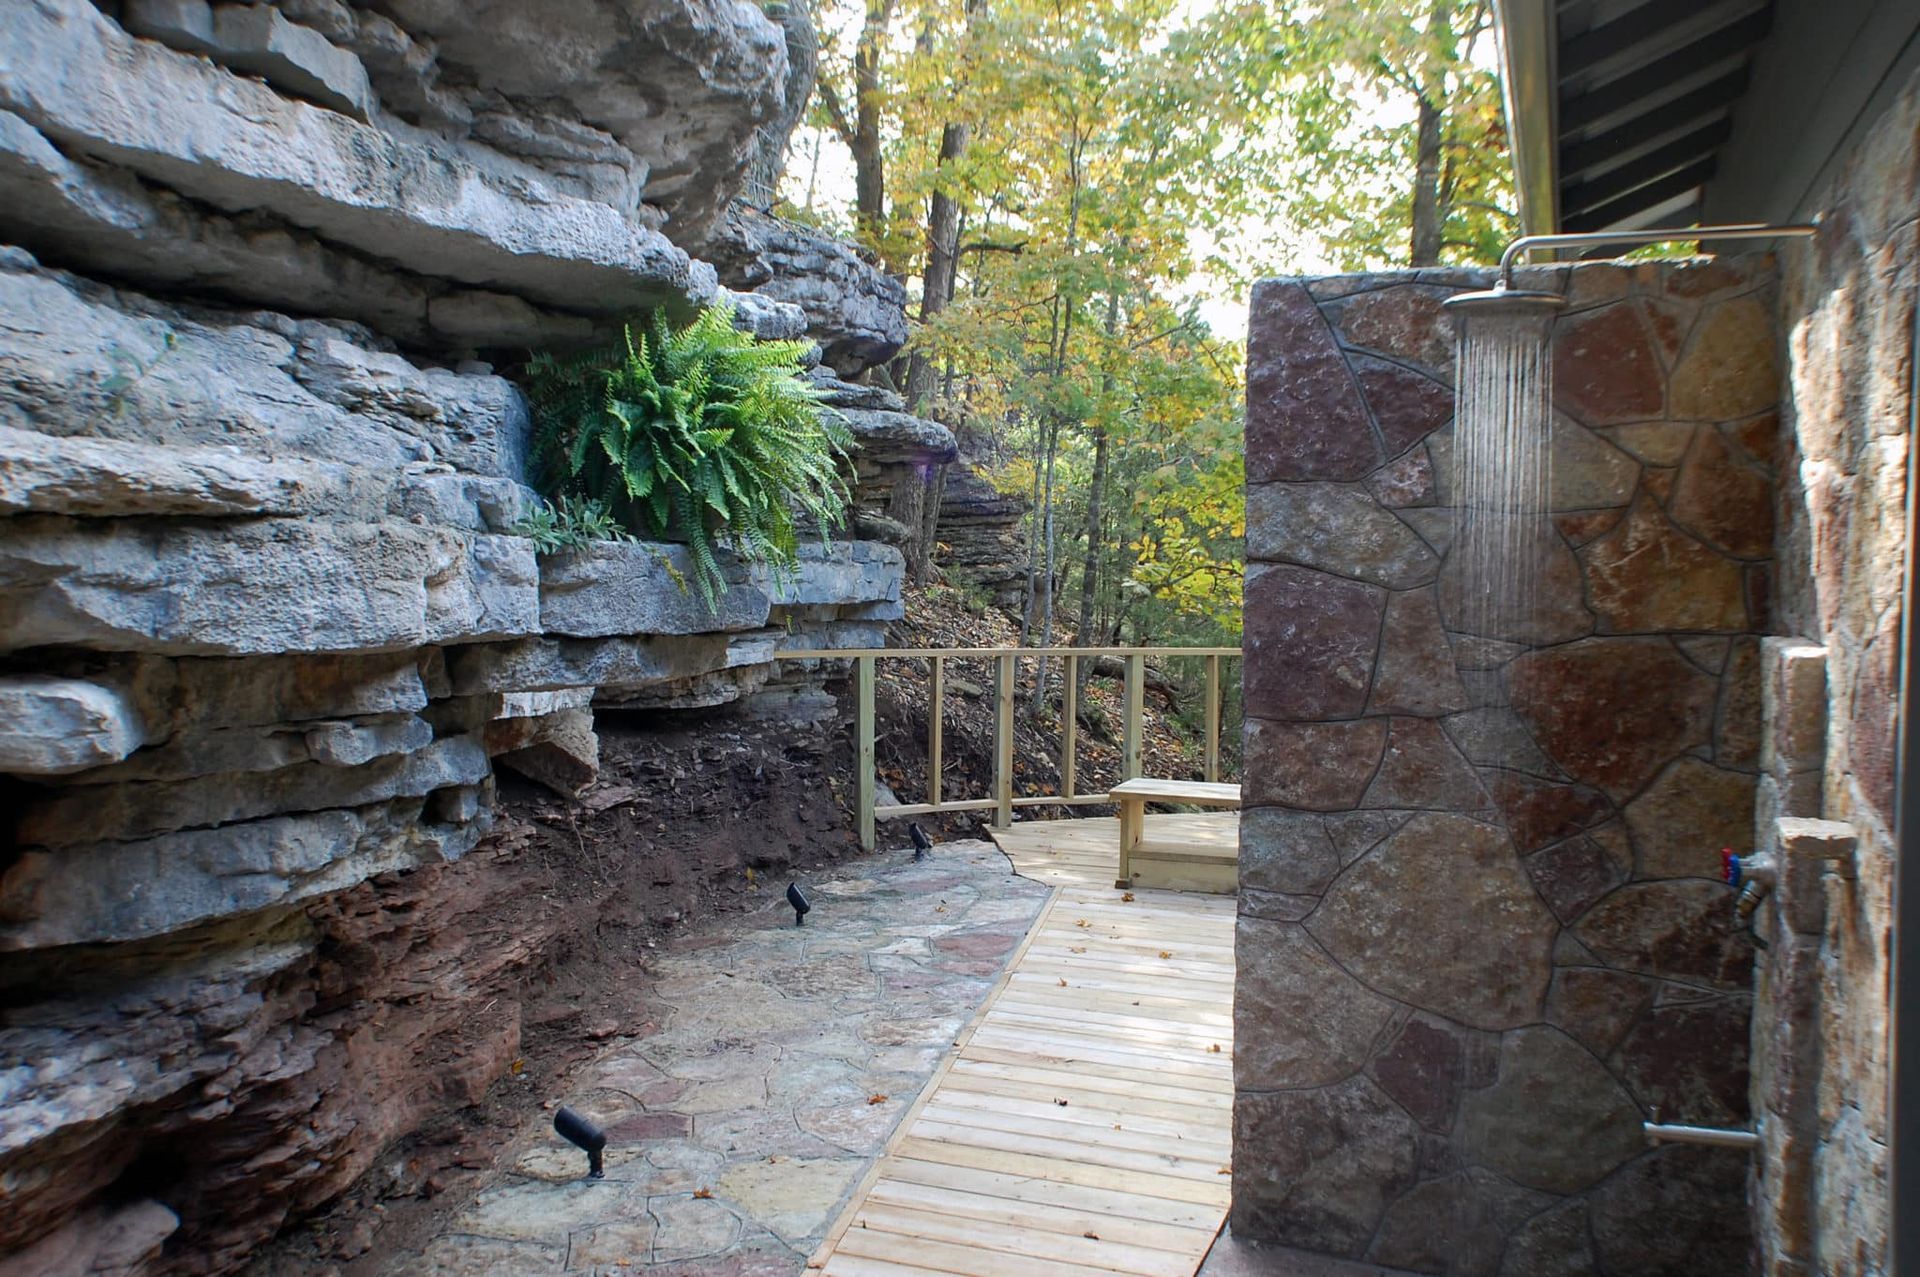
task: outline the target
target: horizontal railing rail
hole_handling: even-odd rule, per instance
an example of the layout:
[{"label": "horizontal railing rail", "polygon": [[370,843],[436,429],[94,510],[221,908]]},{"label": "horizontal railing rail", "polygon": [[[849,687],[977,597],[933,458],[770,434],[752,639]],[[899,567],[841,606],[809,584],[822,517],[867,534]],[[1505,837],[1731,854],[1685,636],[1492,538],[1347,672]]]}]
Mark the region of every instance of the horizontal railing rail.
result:
[{"label": "horizontal railing rail", "polygon": [[[1240,657],[1240,648],[1159,646],[1027,647],[798,649],[780,652],[780,660],[851,660],[855,665],[857,810],[860,845],[869,852],[876,847],[876,820],[933,814],[992,810],[997,827],[1007,827],[1018,807],[1099,805],[1113,801],[1107,793],[1080,794],[1077,784],[1079,665],[1088,659],[1114,658],[1123,665],[1123,700],[1120,780],[1141,776],[1142,734],[1146,660],[1192,658],[1204,661],[1203,768],[1205,781],[1219,780],[1222,698],[1221,661]],[[928,770],[925,802],[876,805],[875,668],[879,660],[928,661]],[[993,662],[994,670],[995,730],[991,797],[948,799],[943,792],[943,742],[947,663],[955,659]],[[1057,658],[1065,663],[1061,687],[1060,789],[1056,794],[1014,795],[1014,719],[1019,661]]]}]

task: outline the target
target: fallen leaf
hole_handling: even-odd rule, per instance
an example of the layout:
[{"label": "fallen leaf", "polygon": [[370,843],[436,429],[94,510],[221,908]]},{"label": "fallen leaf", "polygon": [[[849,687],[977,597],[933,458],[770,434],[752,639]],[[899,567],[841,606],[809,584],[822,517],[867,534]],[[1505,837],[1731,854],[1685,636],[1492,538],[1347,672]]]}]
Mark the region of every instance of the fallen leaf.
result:
[{"label": "fallen leaf", "polygon": [[1083,1232],[1083,1238],[1094,1240],[1101,1240],[1098,1234],[1090,1230]]},{"label": "fallen leaf", "polygon": [[510,1072],[514,1075],[520,1075],[524,1069],[524,1060],[520,1059],[515,1059],[510,1066]]},{"label": "fallen leaf", "polygon": [[1067,987],[1068,983],[1064,978],[1058,978],[1058,985],[1061,987]]},{"label": "fallen leaf", "polygon": [[1216,1174],[1223,1175],[1232,1175],[1232,1169],[1230,1165],[1221,1167],[1217,1170]]},{"label": "fallen leaf", "polygon": [[1090,927],[1090,922],[1086,919],[1078,919],[1075,924],[1077,927],[1084,928]]},{"label": "fallen leaf", "polygon": [[887,1102],[889,1098],[888,1094],[880,1093],[875,1093],[868,1096],[867,1102],[870,1106],[877,1105]]},{"label": "fallen leaf", "polygon": [[1070,946],[1070,952],[1078,954],[1087,953],[1087,946]]},{"label": "fallen leaf", "polygon": [[1136,898],[1133,892],[1129,891],[1123,894],[1122,899],[1123,902],[1134,902]]},{"label": "fallen leaf", "polygon": [[1164,960],[1171,959],[1173,956],[1172,952],[1163,950],[1159,952],[1159,957]]},{"label": "fallen leaf", "polygon": [[1210,1053],[1219,1053],[1222,1051],[1222,1047],[1218,1043],[1210,1045],[1208,1049]]},{"label": "fallen leaf", "polygon": [[699,1188],[694,1191],[692,1195],[693,1199],[702,1200],[711,1199],[713,1195],[711,1190],[706,1188]]}]

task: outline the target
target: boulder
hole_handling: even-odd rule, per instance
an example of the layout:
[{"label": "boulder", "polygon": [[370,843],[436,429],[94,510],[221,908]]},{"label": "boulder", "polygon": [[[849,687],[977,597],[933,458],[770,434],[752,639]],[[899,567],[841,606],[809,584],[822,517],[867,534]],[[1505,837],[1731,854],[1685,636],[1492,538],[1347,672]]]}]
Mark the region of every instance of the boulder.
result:
[{"label": "boulder", "polygon": [[862,604],[898,604],[904,579],[904,559],[899,549],[873,541],[842,541],[826,543],[808,539],[798,547],[798,560],[791,571],[778,571],[763,563],[751,564],[750,578],[777,607],[824,605],[845,608]]},{"label": "boulder", "polygon": [[471,115],[473,134],[491,146],[608,199],[614,170],[621,172],[626,209],[641,205],[663,220],[666,232],[682,247],[695,248],[741,186],[759,128],[783,107],[788,60],[785,34],[759,6],[714,0],[581,0],[558,7],[539,0],[388,0],[379,6],[430,60],[402,55],[376,84],[401,113],[426,119],[449,108],[433,101],[433,91],[454,95]]},{"label": "boulder", "polygon": [[643,636],[594,639],[534,638],[512,643],[472,644],[456,649],[448,655],[448,674],[452,690],[457,696],[500,692],[539,692],[583,687],[610,688],[642,687],[696,676],[726,666],[729,638],[720,632],[686,636]]},{"label": "boulder", "polygon": [[383,494],[379,478],[330,462],[275,461],[245,454],[237,448],[213,446],[176,447],[80,437],[66,438],[0,426],[0,514],[43,513],[101,517],[151,515],[191,516],[292,515],[320,512],[372,513]]},{"label": "boulder", "polygon": [[260,819],[279,813],[358,807],[404,797],[420,797],[445,786],[477,784],[488,776],[487,754],[478,738],[457,735],[432,742],[416,752],[390,754],[357,766],[340,766],[322,758],[273,771],[199,775],[191,779],[167,782],[129,781],[68,786],[24,806],[15,831],[17,842],[26,847],[70,847],[101,839],[141,840],[177,831]]},{"label": "boulder", "polygon": [[373,107],[373,92],[363,65],[351,51],[334,46],[322,33],[290,21],[274,6],[249,4],[221,4],[214,12],[211,41],[204,47],[192,49],[231,69],[260,77],[277,88],[365,122]]},{"label": "boulder", "polygon": [[[50,452],[25,473],[25,481],[84,489],[88,484],[107,485],[90,507],[79,494],[45,501],[76,501],[78,514],[316,513],[325,508],[382,510],[386,488],[410,466],[446,467],[513,482],[523,479],[530,420],[525,402],[513,384],[489,374],[422,367],[380,349],[363,329],[258,312],[247,315],[165,304],[131,293],[120,293],[16,259],[0,263],[0,325],[9,337],[0,350],[0,425],[57,436],[85,436],[142,445],[138,450]],[[148,463],[123,479],[89,478],[75,468],[110,471],[141,457]],[[249,468],[231,453],[156,451],[151,448],[241,449],[258,466]],[[242,492],[204,493],[236,483],[251,485]],[[126,491],[127,508],[108,509]],[[275,488],[279,476],[295,486]]]},{"label": "boulder", "polygon": [[577,797],[597,779],[599,770],[599,744],[591,709],[565,709],[537,718],[511,721],[532,725],[531,740],[497,756],[497,762],[567,798]]}]

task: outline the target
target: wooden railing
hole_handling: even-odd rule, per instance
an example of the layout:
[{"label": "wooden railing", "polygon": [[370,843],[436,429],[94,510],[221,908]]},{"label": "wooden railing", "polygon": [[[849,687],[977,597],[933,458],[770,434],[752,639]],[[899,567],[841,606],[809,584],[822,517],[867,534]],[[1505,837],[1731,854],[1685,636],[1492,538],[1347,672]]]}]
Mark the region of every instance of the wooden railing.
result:
[{"label": "wooden railing", "polygon": [[[1109,656],[1123,663],[1123,702],[1120,781],[1141,775],[1142,723],[1147,658],[1204,660],[1203,769],[1206,781],[1219,780],[1222,697],[1221,662],[1242,655],[1237,647],[1030,647],[1026,648],[908,648],[782,651],[781,659],[851,660],[855,664],[857,809],[861,847],[874,850],[876,820],[940,813],[992,810],[997,828],[1010,825],[1015,808],[1111,803],[1108,793],[1082,794],[1077,788],[1079,666],[1082,661]],[[928,661],[928,770],[925,802],[876,806],[875,706],[875,664],[893,659]],[[948,799],[943,792],[943,736],[947,662],[956,659],[991,662],[994,668],[995,738],[991,797]],[[1062,660],[1059,770],[1060,786],[1058,793],[1014,796],[1014,722],[1019,662],[1034,660]]]}]

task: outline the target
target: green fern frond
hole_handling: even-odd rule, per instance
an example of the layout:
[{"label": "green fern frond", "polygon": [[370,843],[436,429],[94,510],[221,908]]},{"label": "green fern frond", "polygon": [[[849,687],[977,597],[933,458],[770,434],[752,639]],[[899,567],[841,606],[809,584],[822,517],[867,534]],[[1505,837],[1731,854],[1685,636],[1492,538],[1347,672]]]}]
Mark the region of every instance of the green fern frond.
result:
[{"label": "green fern frond", "polygon": [[843,522],[848,495],[845,460],[854,442],[842,419],[819,403],[820,393],[803,377],[807,342],[759,342],[736,328],[730,306],[709,306],[688,325],[676,329],[660,311],[625,330],[621,347],[566,360],[541,353],[530,360],[536,484],[562,505],[546,507],[557,521],[568,508],[586,520],[585,501],[598,509],[598,526],[685,541],[693,569],[691,586],[712,607],[728,589],[716,545],[721,538],[744,558],[767,562],[782,576],[795,566],[798,516],[825,531]]}]

